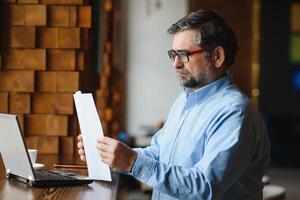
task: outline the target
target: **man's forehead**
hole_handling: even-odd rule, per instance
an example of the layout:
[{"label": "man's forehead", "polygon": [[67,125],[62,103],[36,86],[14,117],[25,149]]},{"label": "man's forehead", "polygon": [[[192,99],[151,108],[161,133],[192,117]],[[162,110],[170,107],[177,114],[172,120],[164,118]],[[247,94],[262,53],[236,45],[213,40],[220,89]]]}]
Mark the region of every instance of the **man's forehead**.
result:
[{"label": "man's forehead", "polygon": [[195,30],[189,29],[181,32],[175,33],[173,37],[172,48],[175,50],[184,49],[188,49],[193,47],[197,47],[197,44],[195,43],[196,35],[197,31]]}]

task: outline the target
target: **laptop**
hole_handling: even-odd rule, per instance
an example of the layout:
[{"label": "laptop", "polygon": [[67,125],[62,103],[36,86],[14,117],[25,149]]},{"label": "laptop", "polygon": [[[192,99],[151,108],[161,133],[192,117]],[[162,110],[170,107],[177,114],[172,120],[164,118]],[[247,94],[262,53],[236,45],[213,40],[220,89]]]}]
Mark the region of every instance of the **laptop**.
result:
[{"label": "laptop", "polygon": [[34,170],[33,166],[30,159],[25,142],[24,141],[16,115],[6,114],[0,114],[0,150],[2,157],[6,173],[7,178],[17,180],[27,184],[33,187],[48,187],[69,186],[82,185],[90,183],[94,181],[87,177],[76,174],[71,172],[67,172],[51,170]]}]

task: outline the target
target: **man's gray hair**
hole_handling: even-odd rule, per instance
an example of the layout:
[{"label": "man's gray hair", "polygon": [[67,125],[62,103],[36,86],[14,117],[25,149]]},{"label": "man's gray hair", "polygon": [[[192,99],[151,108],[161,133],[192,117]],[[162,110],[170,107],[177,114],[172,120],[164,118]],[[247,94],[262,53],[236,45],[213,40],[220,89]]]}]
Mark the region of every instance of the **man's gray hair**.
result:
[{"label": "man's gray hair", "polygon": [[175,23],[168,29],[167,33],[171,34],[175,34],[183,31],[188,29],[192,29],[197,31],[194,40],[195,44],[202,48],[210,55],[216,47],[220,46],[224,47],[225,55],[224,66],[231,66],[234,62],[238,47],[237,40],[235,35],[232,29],[226,22],[222,16],[216,12],[211,10],[197,10],[199,11],[193,12],[179,20]]}]

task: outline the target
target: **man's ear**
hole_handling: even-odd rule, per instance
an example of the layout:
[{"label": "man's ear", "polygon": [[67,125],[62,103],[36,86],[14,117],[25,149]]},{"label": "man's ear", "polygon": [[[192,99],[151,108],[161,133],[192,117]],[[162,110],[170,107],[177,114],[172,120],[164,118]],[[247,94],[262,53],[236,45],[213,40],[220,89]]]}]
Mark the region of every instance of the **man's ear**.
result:
[{"label": "man's ear", "polygon": [[223,66],[225,58],[225,52],[223,47],[221,46],[219,46],[215,48],[213,54],[213,61],[216,68],[221,68],[219,67]]}]

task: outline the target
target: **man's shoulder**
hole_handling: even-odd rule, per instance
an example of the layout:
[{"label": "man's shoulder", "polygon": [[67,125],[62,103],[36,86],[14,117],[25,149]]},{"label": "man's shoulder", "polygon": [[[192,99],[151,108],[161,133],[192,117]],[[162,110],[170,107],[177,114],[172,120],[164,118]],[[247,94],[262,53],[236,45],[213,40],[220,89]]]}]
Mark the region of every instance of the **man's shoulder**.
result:
[{"label": "man's shoulder", "polygon": [[244,110],[253,105],[251,101],[236,85],[232,84],[228,86],[221,90],[209,99],[209,104],[215,105],[222,108],[235,109]]}]

